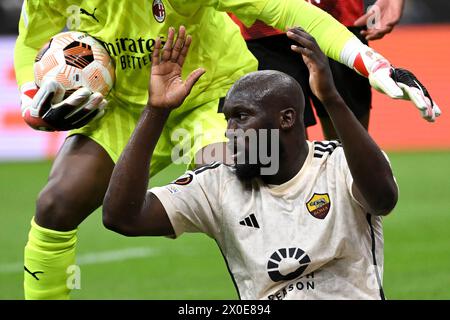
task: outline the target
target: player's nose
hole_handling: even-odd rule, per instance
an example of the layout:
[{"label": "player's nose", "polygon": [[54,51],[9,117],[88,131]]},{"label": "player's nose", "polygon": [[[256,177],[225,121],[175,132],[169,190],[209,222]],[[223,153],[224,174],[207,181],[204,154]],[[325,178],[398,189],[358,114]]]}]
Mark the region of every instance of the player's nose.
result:
[{"label": "player's nose", "polygon": [[236,120],[235,122],[234,119],[230,118],[227,122],[227,130],[236,130],[237,128]]}]

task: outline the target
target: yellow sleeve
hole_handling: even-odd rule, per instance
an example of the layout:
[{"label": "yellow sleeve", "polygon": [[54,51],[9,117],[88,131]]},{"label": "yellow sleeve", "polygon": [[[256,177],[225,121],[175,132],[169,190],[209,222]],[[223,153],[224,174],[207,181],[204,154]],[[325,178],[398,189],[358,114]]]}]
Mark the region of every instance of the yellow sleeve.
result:
[{"label": "yellow sleeve", "polygon": [[33,67],[36,54],[43,45],[48,42],[51,37],[63,30],[66,19],[64,16],[65,13],[60,13],[52,9],[53,5],[52,0],[25,0],[23,4],[19,25],[19,35],[16,41],[14,53],[14,63],[16,76],[19,87],[26,82],[34,81],[34,76]]},{"label": "yellow sleeve", "polygon": [[231,12],[237,16],[246,26],[251,26],[257,18],[259,19],[260,14],[266,4],[266,0],[218,0],[217,3],[216,9],[220,11],[227,12]]},{"label": "yellow sleeve", "polygon": [[203,7],[213,7],[215,10],[223,12],[232,12],[243,22],[247,25],[251,25],[255,21],[265,5],[267,0],[168,0],[176,11],[185,15],[192,15]]},{"label": "yellow sleeve", "polygon": [[337,61],[342,62],[341,55],[345,46],[349,41],[357,38],[344,26],[327,13],[319,8],[303,0],[267,0],[266,4],[259,15],[258,19],[269,25],[281,30],[286,30],[286,27],[300,26],[315,38],[324,53],[329,57]]},{"label": "yellow sleeve", "polygon": [[341,57],[345,46],[350,40],[360,42],[348,29],[323,10],[303,0],[170,0],[175,6],[179,12],[190,13],[194,12],[202,7],[214,7],[217,11],[232,12],[248,27],[252,25],[256,19],[260,20],[271,26],[281,30],[286,30],[286,27],[299,26],[303,28],[315,38],[324,53],[329,57],[335,60],[349,65],[348,61]]}]

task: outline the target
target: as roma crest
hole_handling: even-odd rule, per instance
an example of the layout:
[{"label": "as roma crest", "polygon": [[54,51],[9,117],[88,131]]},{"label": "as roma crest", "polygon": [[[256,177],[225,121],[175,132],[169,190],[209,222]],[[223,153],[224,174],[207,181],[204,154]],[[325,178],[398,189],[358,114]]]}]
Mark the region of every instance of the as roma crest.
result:
[{"label": "as roma crest", "polygon": [[162,1],[163,0],[153,0],[152,9],[153,15],[156,21],[160,23],[161,23],[165,20],[166,14],[164,5]]},{"label": "as roma crest", "polygon": [[186,173],[186,174],[180,177],[172,183],[174,184],[181,185],[187,185],[193,181],[193,175],[189,173]]},{"label": "as roma crest", "polygon": [[330,199],[328,194],[319,194],[315,193],[312,197],[306,204],[308,210],[311,215],[318,219],[324,219],[327,215],[330,209],[331,205]]}]

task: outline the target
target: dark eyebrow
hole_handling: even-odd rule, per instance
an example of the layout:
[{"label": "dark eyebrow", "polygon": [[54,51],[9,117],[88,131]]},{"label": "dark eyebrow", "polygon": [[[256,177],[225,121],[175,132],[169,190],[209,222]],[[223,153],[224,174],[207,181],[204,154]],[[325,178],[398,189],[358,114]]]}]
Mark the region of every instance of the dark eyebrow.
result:
[{"label": "dark eyebrow", "polygon": [[251,112],[252,110],[242,105],[236,105],[231,107],[233,109],[228,108],[228,112],[224,112],[227,110],[225,108],[223,111],[224,115],[226,120],[228,121],[229,118],[236,115],[241,112]]},{"label": "dark eyebrow", "polygon": [[[251,111],[258,112],[257,107],[251,104],[235,103],[237,104],[235,104],[231,106],[232,110],[232,112],[245,111]],[[224,108],[223,110],[225,111],[230,109],[230,107],[228,108]]]}]

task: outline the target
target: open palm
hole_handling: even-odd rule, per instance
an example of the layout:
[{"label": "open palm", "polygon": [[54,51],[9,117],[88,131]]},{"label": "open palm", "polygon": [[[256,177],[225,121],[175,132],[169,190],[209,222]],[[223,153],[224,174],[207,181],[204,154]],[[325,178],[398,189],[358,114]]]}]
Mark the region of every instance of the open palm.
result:
[{"label": "open palm", "polygon": [[179,107],[189,94],[193,86],[204,73],[205,69],[199,68],[192,72],[184,82],[181,76],[182,74],[182,68],[192,40],[190,36],[186,36],[185,28],[181,26],[176,40],[174,45],[174,39],[175,31],[173,27],[169,27],[168,38],[160,55],[161,43],[160,38],[156,41],[154,50],[152,56],[152,64],[149,91],[149,102],[152,107],[160,108],[173,109]]}]

